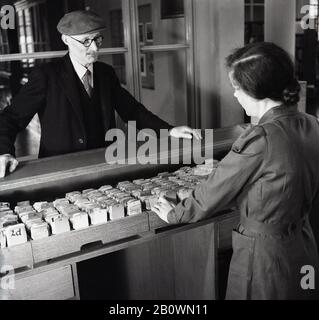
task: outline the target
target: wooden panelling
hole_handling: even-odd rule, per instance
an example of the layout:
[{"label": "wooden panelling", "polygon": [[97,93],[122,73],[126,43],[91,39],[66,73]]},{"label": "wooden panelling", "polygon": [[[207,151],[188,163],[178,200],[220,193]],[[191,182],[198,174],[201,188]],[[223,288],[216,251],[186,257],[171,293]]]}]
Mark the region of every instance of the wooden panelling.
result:
[{"label": "wooden panelling", "polygon": [[33,265],[33,260],[31,246],[30,242],[29,242],[17,245],[0,249],[0,256],[1,264],[4,265],[9,265],[13,267],[15,269],[23,267],[32,267]]},{"label": "wooden panelling", "polygon": [[66,266],[62,268],[41,273],[31,276],[15,280],[15,289],[11,289],[9,293],[10,299],[25,300],[60,300],[69,299],[74,297],[74,291],[72,279],[71,266]]},{"label": "wooden panelling", "polygon": [[[98,259],[94,259],[80,264],[79,269],[79,279],[81,298],[90,299],[94,298],[110,300],[126,299],[130,300],[141,299],[149,300],[174,299],[188,300],[205,299],[210,300],[216,298],[215,274],[216,252],[216,235],[214,223],[199,223],[185,226],[156,235],[146,242]],[[91,270],[88,277],[88,270]]]}]

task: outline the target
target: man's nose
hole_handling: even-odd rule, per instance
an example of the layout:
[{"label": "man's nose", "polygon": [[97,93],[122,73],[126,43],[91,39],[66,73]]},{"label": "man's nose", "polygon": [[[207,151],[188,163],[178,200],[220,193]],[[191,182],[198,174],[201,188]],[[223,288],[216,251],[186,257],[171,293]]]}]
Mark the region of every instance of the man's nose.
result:
[{"label": "man's nose", "polygon": [[94,40],[93,40],[90,46],[90,50],[91,49],[95,51],[98,51],[98,47],[95,42]]}]

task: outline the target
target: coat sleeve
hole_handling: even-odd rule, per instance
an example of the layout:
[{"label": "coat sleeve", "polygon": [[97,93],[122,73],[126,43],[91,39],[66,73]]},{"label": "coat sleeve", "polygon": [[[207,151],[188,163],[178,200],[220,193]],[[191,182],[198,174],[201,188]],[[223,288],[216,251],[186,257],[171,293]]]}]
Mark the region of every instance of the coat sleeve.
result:
[{"label": "coat sleeve", "polygon": [[140,103],[126,90],[122,87],[112,67],[112,83],[113,91],[112,89],[113,98],[115,102],[115,108],[119,114],[123,121],[136,121],[137,129],[141,129],[148,128],[153,129],[158,134],[160,133],[160,129],[170,129],[174,126],[172,126],[151,112],[144,106]]},{"label": "coat sleeve", "polygon": [[185,199],[176,206],[168,215],[168,219],[169,223],[178,223],[195,222],[208,217],[212,216],[216,213],[232,206],[236,200],[237,196],[241,193],[244,188],[258,179],[261,175],[263,164],[263,159],[267,151],[267,144],[264,130],[260,127],[255,127],[243,133],[234,143],[231,150],[219,164],[215,171],[208,177],[208,179],[197,187],[189,198]]},{"label": "coat sleeve", "polygon": [[7,106],[0,114],[0,154],[8,154],[15,155],[15,150],[14,145],[17,134],[22,130],[25,129],[36,113],[44,106],[46,99],[46,82],[44,73],[41,69],[37,68],[30,74],[28,83],[23,86],[18,94],[14,98],[11,105]]}]

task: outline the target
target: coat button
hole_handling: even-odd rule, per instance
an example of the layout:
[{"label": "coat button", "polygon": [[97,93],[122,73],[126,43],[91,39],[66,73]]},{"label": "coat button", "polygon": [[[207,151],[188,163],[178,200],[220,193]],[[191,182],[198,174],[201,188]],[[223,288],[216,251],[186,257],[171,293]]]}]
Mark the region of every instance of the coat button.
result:
[{"label": "coat button", "polygon": [[84,143],[84,140],[81,138],[79,138],[78,141],[81,145],[82,144]]}]

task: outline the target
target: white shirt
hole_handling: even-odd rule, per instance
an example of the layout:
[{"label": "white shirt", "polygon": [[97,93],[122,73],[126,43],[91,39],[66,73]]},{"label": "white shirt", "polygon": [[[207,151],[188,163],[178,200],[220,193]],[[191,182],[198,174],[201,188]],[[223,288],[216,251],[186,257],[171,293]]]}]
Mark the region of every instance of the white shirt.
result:
[{"label": "white shirt", "polygon": [[93,88],[93,64],[90,64],[88,67],[88,68],[85,67],[75,60],[73,59],[71,55],[70,54],[70,58],[74,68],[78,76],[82,83],[83,83],[83,81],[82,79],[87,70],[88,69],[91,73],[90,82],[91,87]]}]

